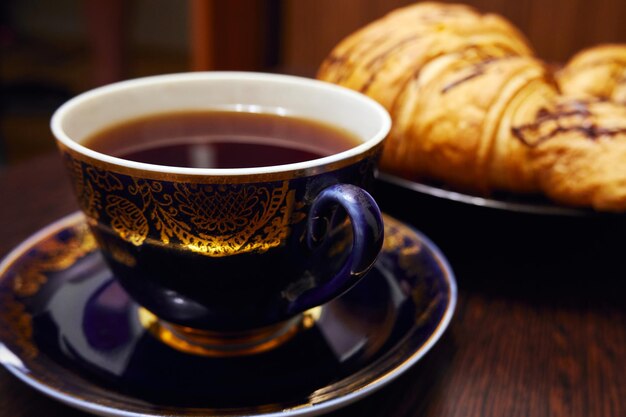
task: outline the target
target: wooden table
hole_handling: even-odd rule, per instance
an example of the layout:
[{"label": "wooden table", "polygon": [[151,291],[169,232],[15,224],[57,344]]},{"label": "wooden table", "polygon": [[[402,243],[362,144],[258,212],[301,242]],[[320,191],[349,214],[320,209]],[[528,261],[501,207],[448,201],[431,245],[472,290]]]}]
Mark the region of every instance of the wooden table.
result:
[{"label": "wooden table", "polygon": [[[578,283],[561,294],[545,282],[547,291],[517,291],[515,282],[507,283],[507,270],[490,280],[461,274],[457,277],[460,289],[459,303],[450,327],[440,342],[414,367],[391,384],[367,398],[331,415],[336,417],[353,416],[408,417],[412,416],[465,417],[565,416],[569,417],[626,416],[626,285],[618,280]],[[44,156],[0,171],[0,256],[5,254],[27,236],[52,221],[76,209],[69,185],[56,154]],[[81,416],[86,415],[47,398],[14,378],[3,367],[0,371],[0,416]]]}]

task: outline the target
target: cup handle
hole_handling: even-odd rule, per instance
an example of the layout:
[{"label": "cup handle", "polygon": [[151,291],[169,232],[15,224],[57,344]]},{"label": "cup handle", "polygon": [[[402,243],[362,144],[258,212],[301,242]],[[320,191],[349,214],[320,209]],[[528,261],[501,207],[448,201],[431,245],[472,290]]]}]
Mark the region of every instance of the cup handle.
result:
[{"label": "cup handle", "polygon": [[314,249],[324,240],[330,215],[333,208],[340,206],[345,209],[352,225],[353,237],[352,249],[345,263],[334,277],[323,284],[305,292],[292,301],[288,307],[289,313],[298,313],[325,303],[347,291],[361,279],[374,264],[383,244],[384,228],[380,209],[370,194],[357,186],[346,184],[335,184],[324,189],[318,194],[311,207],[308,218],[306,239],[309,248]]}]

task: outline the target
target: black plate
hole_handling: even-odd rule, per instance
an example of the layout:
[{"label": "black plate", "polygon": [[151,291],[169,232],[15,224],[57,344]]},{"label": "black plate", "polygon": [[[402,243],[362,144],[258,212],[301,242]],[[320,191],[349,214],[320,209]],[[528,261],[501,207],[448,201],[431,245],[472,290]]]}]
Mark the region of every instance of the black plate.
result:
[{"label": "black plate", "polygon": [[448,189],[444,187],[415,182],[388,174],[380,174],[379,178],[382,183],[388,184],[421,194],[454,202],[491,209],[535,215],[552,216],[584,217],[604,215],[608,213],[602,213],[589,209],[570,207],[555,204],[547,199],[537,195],[526,196],[500,192],[488,197],[472,195]]},{"label": "black plate", "polygon": [[461,281],[488,279],[490,285],[499,280],[525,280],[531,283],[529,290],[542,286],[546,279],[566,285],[573,280],[603,279],[613,280],[626,278],[625,238],[626,234],[626,215],[560,206],[537,197],[522,199],[506,195],[485,198],[452,191],[431,185],[422,184],[381,173],[372,192],[383,210],[415,226],[431,237],[448,256]]}]

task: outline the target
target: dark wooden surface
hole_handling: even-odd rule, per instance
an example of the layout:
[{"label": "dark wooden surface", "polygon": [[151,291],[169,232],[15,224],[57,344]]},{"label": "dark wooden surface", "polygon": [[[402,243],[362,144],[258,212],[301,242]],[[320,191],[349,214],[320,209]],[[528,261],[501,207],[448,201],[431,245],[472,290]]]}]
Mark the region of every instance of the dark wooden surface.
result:
[{"label": "dark wooden surface", "polygon": [[[369,397],[330,415],[336,417],[361,416],[392,417],[435,416],[439,417],[498,416],[569,417],[626,416],[626,287],[617,280],[592,280],[561,288],[550,283],[548,278],[530,286],[506,280],[510,277],[505,269],[495,277],[476,277],[466,273],[458,276],[460,291],[459,304],[450,327],[440,342],[414,367],[391,384]],[[28,235],[76,208],[60,163],[56,155],[49,155],[0,171],[0,255],[4,255]],[[45,397],[14,378],[1,367],[0,372],[0,416],[81,416],[85,415]]]}]

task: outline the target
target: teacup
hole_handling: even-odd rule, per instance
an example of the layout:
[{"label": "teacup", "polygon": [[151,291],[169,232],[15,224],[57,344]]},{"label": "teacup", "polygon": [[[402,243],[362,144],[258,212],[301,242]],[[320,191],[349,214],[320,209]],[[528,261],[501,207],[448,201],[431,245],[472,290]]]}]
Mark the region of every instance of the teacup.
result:
[{"label": "teacup", "polygon": [[[383,229],[380,211],[371,196],[364,190],[372,180],[383,142],[390,128],[390,117],[379,104],[359,93],[316,80],[282,75],[228,72],[211,72],[167,75],[120,82],[84,93],[68,101],[54,114],[51,125],[81,207],[107,261],[122,286],[141,306],[141,321],[167,343],[185,351],[202,354],[255,352],[277,345],[297,328],[303,313],[344,293],[360,280],[372,266],[382,245]],[[201,169],[140,163],[97,152],[80,144],[92,134],[129,119],[173,111],[210,109],[288,114],[318,121],[349,131],[361,141],[350,149],[325,157],[286,165],[225,169]],[[222,223],[229,227],[206,229],[202,225]],[[227,200],[240,204],[220,204]]]}]

